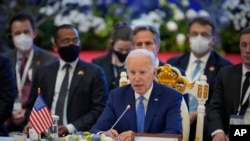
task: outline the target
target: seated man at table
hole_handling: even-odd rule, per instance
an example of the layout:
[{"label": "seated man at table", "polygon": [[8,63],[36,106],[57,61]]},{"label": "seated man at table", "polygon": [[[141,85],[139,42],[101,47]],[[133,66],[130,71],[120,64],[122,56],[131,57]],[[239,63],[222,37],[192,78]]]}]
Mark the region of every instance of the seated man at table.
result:
[{"label": "seated man at table", "polygon": [[[95,65],[88,63],[83,60],[79,59],[80,47],[80,43],[79,34],[77,29],[74,25],[68,24],[64,24],[59,26],[55,28],[53,47],[54,51],[59,54],[60,57],[59,60],[47,65],[40,68],[36,71],[32,84],[32,87],[29,99],[28,106],[26,113],[26,121],[29,121],[29,117],[34,104],[37,97],[37,91],[39,87],[42,95],[50,110],[52,114],[58,115],[60,119],[58,122],[58,132],[59,136],[61,136],[78,131],[88,131],[96,121],[105,107],[105,100],[108,93],[106,78],[104,74],[103,69]],[[31,126],[29,122],[25,127],[23,131],[24,133],[28,133],[29,126]]]},{"label": "seated man at table", "polygon": [[180,107],[181,107],[182,95],[175,90],[167,86],[158,83],[154,81],[156,75],[155,60],[155,56],[152,52],[145,49],[137,49],[130,52],[125,61],[125,65],[130,82],[130,84],[125,86],[114,89],[110,92],[108,102],[103,112],[96,123],[91,129],[91,132],[96,133],[101,133],[103,132],[113,138],[118,138],[123,141],[131,140],[131,136],[133,132],[155,133],[172,134],[182,134],[182,121]]}]

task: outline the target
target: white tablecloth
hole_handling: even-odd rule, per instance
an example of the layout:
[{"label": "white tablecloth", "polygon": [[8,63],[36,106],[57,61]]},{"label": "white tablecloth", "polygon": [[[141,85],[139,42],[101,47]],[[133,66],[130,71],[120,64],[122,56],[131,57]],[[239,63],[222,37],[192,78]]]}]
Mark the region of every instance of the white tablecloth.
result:
[{"label": "white tablecloth", "polygon": [[[14,141],[14,138],[12,137],[0,137],[0,141]],[[26,140],[27,140],[27,139],[26,138]]]},{"label": "white tablecloth", "polygon": [[[14,138],[12,137],[1,137],[0,135],[0,141],[14,141]],[[26,141],[31,141],[28,139],[26,139]],[[42,141],[45,141],[43,138]]]}]

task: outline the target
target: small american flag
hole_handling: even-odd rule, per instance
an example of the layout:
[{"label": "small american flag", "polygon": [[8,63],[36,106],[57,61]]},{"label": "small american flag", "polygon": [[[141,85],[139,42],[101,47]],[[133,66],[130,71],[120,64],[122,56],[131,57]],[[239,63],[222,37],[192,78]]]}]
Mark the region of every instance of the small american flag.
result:
[{"label": "small american flag", "polygon": [[47,129],[48,129],[52,126],[53,122],[52,116],[49,109],[46,104],[41,95],[39,93],[38,96],[36,100],[32,110],[31,113],[29,120],[32,126],[36,132],[37,133],[39,134]]}]

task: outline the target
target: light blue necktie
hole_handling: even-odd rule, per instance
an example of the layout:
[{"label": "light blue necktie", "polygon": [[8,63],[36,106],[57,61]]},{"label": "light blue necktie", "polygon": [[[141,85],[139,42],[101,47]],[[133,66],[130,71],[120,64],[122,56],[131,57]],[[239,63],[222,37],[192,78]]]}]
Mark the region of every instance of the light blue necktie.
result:
[{"label": "light blue necktie", "polygon": [[143,102],[144,98],[145,97],[141,96],[139,98],[139,103],[137,107],[137,113],[136,111],[137,117],[137,132],[140,133],[144,132],[144,125],[145,113],[144,106]]},{"label": "light blue necktie", "polygon": [[195,60],[196,66],[192,74],[192,80],[194,80],[194,79],[197,74],[201,69],[200,63],[201,65],[201,60],[197,60],[196,61]]}]

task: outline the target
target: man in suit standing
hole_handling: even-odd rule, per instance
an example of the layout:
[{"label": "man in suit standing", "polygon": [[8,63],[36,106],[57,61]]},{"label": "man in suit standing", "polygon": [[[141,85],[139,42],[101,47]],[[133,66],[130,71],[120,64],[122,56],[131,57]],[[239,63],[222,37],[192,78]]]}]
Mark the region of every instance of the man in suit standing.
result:
[{"label": "man in suit standing", "polygon": [[16,90],[16,86],[14,72],[12,65],[9,59],[8,58],[1,55],[0,56],[0,81],[0,116],[0,136],[8,136],[8,134],[4,124],[5,120],[11,116],[14,101],[14,97],[17,95]]},{"label": "man in suit standing", "polygon": [[7,120],[7,125],[9,132],[14,131],[22,131],[24,125],[24,115],[27,107],[28,97],[29,97],[32,78],[36,69],[43,65],[47,64],[56,60],[56,56],[50,52],[42,49],[36,46],[33,42],[37,34],[35,27],[35,22],[31,15],[24,13],[18,13],[12,17],[9,23],[10,37],[12,38],[15,48],[14,50],[10,50],[9,52],[5,52],[4,55],[8,57],[11,61],[16,75],[16,80],[18,91],[18,95],[15,100],[14,107],[11,119]]},{"label": "man in suit standing", "polygon": [[[213,92],[214,81],[216,77],[219,70],[224,67],[233,64],[215,52],[213,50],[213,46],[215,42],[215,26],[211,18],[207,17],[196,17],[189,22],[188,26],[188,30],[190,47],[191,51],[175,57],[168,59],[167,63],[178,67],[185,70],[186,76],[190,81],[199,80],[202,74],[206,75],[209,86],[209,96],[208,100],[206,104],[208,105]],[[197,114],[197,109],[198,103],[197,99],[190,95],[189,98],[190,120],[191,126],[191,132],[190,136],[191,140],[194,140],[196,124]],[[198,71],[195,71],[195,68],[197,68]]]},{"label": "man in suit standing", "polygon": [[[137,49],[130,52],[127,57],[125,62],[125,66],[127,71],[130,82],[128,85],[111,90],[107,104],[102,114],[99,118],[95,125],[92,127],[91,132],[97,133],[101,133],[103,131],[111,137],[114,138],[118,138],[122,141],[127,141],[131,140],[131,136],[133,132],[157,133],[172,134],[182,134],[182,123],[181,114],[180,108],[182,99],[182,95],[174,89],[164,85],[155,82],[154,79],[156,75],[156,65],[155,56],[152,52],[145,49]],[[119,118],[123,112],[127,108],[126,112],[115,125],[114,124]]]},{"label": "man in suit standing", "polygon": [[[28,111],[27,109],[26,116],[28,120],[29,115],[37,96],[37,89],[40,88],[41,90],[41,94],[44,98],[50,109],[52,114],[55,114],[60,116],[58,132],[60,136],[77,131],[88,131],[96,121],[99,116],[103,110],[105,105],[105,96],[107,96],[108,90],[106,79],[104,72],[101,68],[95,65],[86,62],[79,59],[80,47],[80,41],[78,32],[76,28],[72,25],[65,24],[56,28],[54,38],[53,48],[55,52],[59,53],[60,57],[59,61],[52,63],[37,70],[32,84],[32,88],[29,100]],[[27,134],[29,125],[29,123],[24,130]]]},{"label": "man in suit standing", "polygon": [[247,27],[240,32],[240,40],[239,44],[242,61],[242,64],[238,64],[224,68],[219,72],[214,85],[214,93],[212,97],[206,114],[208,118],[208,132],[211,138],[212,136],[214,141],[227,141],[229,140],[227,136],[228,133],[230,120],[234,120],[233,116],[234,117],[239,119],[243,117],[243,123],[249,125],[250,123],[249,89],[250,89],[249,85],[250,69],[250,27]]}]

